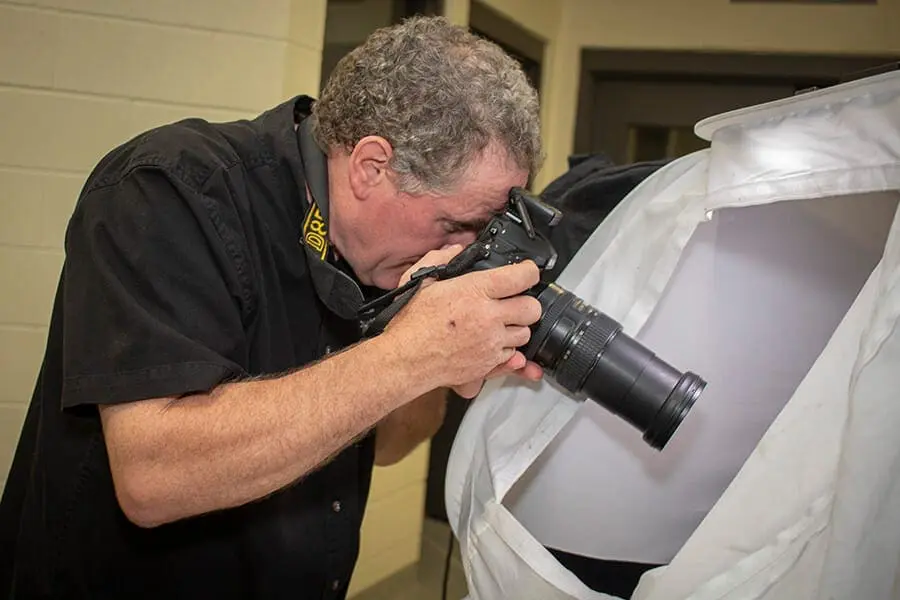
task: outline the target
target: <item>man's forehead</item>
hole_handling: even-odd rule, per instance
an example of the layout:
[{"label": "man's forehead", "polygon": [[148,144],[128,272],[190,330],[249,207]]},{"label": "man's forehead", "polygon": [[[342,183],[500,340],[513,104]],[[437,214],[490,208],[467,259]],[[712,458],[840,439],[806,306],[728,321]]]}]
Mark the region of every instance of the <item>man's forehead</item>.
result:
[{"label": "man's forehead", "polygon": [[512,187],[522,187],[526,185],[528,176],[527,172],[518,170],[486,174],[482,177],[471,177],[459,189],[459,195],[466,205],[470,206],[485,207],[489,210],[495,211],[503,208],[508,200],[509,192]]},{"label": "man's forehead", "polygon": [[462,220],[485,220],[506,208],[511,187],[526,186],[529,173],[515,164],[507,153],[503,152],[492,146],[485,149],[479,158],[470,164],[456,191],[449,199],[453,206],[451,210]]},{"label": "man's forehead", "polygon": [[455,216],[462,220],[485,220],[505,209],[508,201],[509,186],[492,190],[485,190],[481,193],[471,193],[461,194],[452,200],[452,210]]}]

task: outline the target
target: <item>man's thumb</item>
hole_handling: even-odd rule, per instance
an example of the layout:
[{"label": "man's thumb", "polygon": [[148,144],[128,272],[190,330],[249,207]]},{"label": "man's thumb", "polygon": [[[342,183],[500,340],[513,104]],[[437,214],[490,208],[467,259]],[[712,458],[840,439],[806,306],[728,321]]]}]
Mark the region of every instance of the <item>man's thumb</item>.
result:
[{"label": "man's thumb", "polygon": [[540,282],[540,271],[534,262],[530,260],[526,261],[489,270],[484,272],[487,279],[485,290],[490,297],[498,299],[521,294]]}]

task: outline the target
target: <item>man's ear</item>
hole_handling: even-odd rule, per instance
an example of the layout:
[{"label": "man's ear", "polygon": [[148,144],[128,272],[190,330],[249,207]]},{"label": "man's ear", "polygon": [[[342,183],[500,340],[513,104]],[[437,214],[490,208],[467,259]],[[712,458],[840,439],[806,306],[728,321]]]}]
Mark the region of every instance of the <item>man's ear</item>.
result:
[{"label": "man's ear", "polygon": [[350,154],[348,165],[351,185],[357,198],[364,199],[374,191],[385,185],[391,184],[388,176],[389,172],[389,164],[393,151],[391,144],[385,139],[379,136],[366,136],[356,144]]}]

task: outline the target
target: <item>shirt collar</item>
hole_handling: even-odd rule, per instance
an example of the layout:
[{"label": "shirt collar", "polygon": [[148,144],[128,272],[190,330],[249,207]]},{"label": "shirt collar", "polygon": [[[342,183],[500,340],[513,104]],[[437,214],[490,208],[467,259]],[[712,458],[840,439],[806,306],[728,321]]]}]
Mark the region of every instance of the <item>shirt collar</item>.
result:
[{"label": "shirt collar", "polygon": [[[347,272],[339,268],[333,252],[329,251],[329,242],[327,237],[328,217],[328,197],[327,164],[325,156],[312,140],[308,118],[312,111],[313,99],[308,96],[298,96],[266,112],[261,117],[266,135],[270,136],[278,163],[288,169],[302,209],[298,242],[303,249],[311,278],[318,297],[329,310],[344,319],[356,320],[359,309],[365,300],[365,296],[359,283]],[[314,202],[310,204],[305,193],[308,185]]]}]

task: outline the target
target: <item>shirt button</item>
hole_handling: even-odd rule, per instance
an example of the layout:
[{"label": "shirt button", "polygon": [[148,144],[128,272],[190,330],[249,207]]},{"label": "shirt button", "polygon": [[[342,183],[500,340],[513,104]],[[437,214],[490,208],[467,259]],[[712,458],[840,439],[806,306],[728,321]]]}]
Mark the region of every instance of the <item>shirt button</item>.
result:
[{"label": "shirt button", "polygon": [[340,586],[340,580],[336,579],[334,581],[333,579],[331,586],[333,588],[331,589],[337,591]]},{"label": "shirt button", "polygon": [[326,346],[325,349],[325,353],[326,355],[331,354],[332,350],[331,346]]},{"label": "shirt button", "polygon": [[340,501],[334,501],[332,504],[332,509],[335,513],[339,513],[342,509],[342,505]]}]

